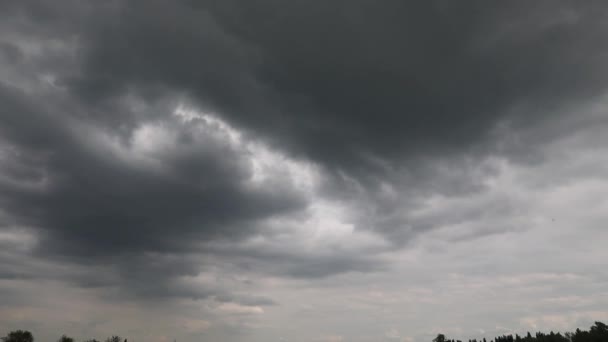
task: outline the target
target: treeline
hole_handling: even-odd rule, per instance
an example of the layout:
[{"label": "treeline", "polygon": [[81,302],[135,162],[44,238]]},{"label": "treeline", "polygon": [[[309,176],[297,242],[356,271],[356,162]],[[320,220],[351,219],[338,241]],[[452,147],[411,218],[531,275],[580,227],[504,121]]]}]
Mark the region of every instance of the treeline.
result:
[{"label": "treeline", "polygon": [[[479,340],[475,339],[469,339],[468,342],[608,342],[608,326],[601,322],[596,322],[588,331],[578,329],[574,332],[567,332],[563,334],[552,332],[548,333],[536,332],[533,336],[529,331],[526,336],[512,335],[505,335],[496,337],[490,341],[485,338]],[[23,330],[17,330],[8,333],[6,336],[1,338],[3,342],[34,342],[34,338],[31,332]],[[439,334],[432,342],[463,342],[460,340],[448,339],[444,334]],[[110,336],[102,342],[128,342],[127,339],[122,340],[120,336]],[[56,342],[76,342],[73,338],[63,335]],[[101,342],[95,339],[88,339],[83,342]]]},{"label": "treeline", "polygon": [[[608,342],[608,326],[601,322],[597,322],[587,331],[578,329],[574,332],[567,332],[563,334],[551,331],[550,333],[536,332],[534,335],[529,332],[524,336],[514,335],[505,335],[496,337],[492,340],[487,340],[484,338],[480,340],[474,339],[469,339],[468,342]],[[457,340],[446,338],[444,334],[439,334],[432,342],[462,342],[461,340]]]},{"label": "treeline", "polygon": [[[32,333],[26,330],[18,330],[7,333],[9,334],[1,338],[3,342],[34,342],[34,337]],[[112,336],[107,338],[102,342],[128,342],[127,339],[123,339],[118,336]],[[74,338],[64,335],[62,335],[56,342],[75,342]],[[84,342],[101,342],[93,338],[82,341]]]}]

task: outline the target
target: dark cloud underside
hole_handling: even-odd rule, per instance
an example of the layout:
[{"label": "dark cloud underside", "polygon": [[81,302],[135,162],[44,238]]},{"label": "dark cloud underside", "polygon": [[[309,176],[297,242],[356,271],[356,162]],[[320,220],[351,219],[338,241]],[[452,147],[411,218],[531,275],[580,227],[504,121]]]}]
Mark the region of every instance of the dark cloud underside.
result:
[{"label": "dark cloud underside", "polygon": [[[75,81],[74,90],[96,100],[132,85],[162,84],[192,92],[204,105],[237,124],[261,134],[284,147],[325,164],[354,170],[369,165],[365,157],[371,156],[392,161],[422,154],[468,148],[482,141],[497,122],[510,119],[523,123],[550,118],[560,105],[587,99],[601,93],[605,85],[601,43],[604,39],[604,8],[591,4],[510,2],[506,5],[472,1],[465,5],[439,1],[404,4],[396,1],[328,1],[323,3],[266,1],[251,3],[235,1],[207,2],[147,2],[145,11],[137,1],[127,3],[92,26],[85,45],[83,74]],[[511,108],[519,105],[547,108],[542,116],[520,113],[513,118]]]}]

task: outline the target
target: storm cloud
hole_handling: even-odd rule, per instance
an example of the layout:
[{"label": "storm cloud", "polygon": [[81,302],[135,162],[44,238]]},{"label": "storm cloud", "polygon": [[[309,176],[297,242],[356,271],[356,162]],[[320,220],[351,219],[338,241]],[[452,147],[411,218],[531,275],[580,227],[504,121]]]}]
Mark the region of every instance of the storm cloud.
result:
[{"label": "storm cloud", "polygon": [[[5,330],[29,324],[46,339],[67,332],[83,338],[108,332],[155,340],[301,340],[424,340],[439,332],[475,337],[480,331],[500,333],[547,327],[558,331],[607,316],[608,275],[598,270],[607,254],[599,241],[605,241],[607,176],[606,48],[608,8],[600,3],[450,1],[237,1],[31,1],[4,1],[0,8],[0,297],[5,306],[0,325]],[[68,313],[55,317],[50,308],[67,303]],[[498,292],[520,308],[495,300]],[[139,318],[123,319],[121,309]]]}]

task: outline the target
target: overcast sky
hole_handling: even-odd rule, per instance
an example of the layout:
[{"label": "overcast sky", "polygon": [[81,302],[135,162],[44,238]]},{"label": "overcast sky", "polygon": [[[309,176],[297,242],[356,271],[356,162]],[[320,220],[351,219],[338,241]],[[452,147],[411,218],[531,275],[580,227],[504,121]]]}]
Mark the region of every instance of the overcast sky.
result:
[{"label": "overcast sky", "polygon": [[429,341],[439,333],[464,339],[530,331],[587,328],[595,320],[608,321],[608,44],[608,7],[604,2],[582,1],[214,0],[188,1],[0,0],[0,335],[15,329],[31,329],[38,341],[54,341],[61,335],[102,339],[114,333],[135,342],[261,341]]}]

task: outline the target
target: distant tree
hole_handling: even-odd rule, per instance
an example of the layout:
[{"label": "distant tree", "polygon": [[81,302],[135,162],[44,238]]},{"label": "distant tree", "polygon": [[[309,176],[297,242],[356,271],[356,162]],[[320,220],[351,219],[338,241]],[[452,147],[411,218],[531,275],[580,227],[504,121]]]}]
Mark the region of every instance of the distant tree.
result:
[{"label": "distant tree", "polygon": [[436,338],[432,340],[434,341],[432,342],[446,342],[446,338],[444,334],[438,334]]},{"label": "distant tree", "polygon": [[590,332],[593,334],[607,334],[608,332],[608,325],[598,321],[596,321],[594,325],[590,328]]},{"label": "distant tree", "polygon": [[7,334],[7,336],[3,337],[2,336],[2,341],[7,342],[33,342],[34,338],[31,332],[24,330],[15,330],[17,331],[12,331]]},{"label": "distant tree", "polygon": [[65,336],[67,335],[62,335],[58,340],[57,342],[74,342],[74,339],[71,337]]},{"label": "distant tree", "polygon": [[122,341],[121,337],[114,335],[110,337],[109,337],[104,341],[106,342],[122,342]]},{"label": "distant tree", "polygon": [[99,341],[93,338],[91,339],[86,340],[83,342],[99,342]]}]

